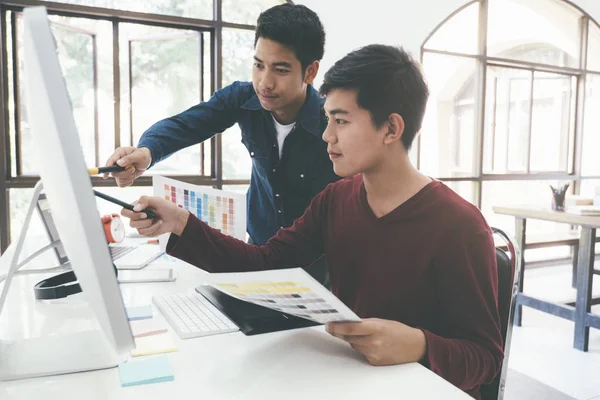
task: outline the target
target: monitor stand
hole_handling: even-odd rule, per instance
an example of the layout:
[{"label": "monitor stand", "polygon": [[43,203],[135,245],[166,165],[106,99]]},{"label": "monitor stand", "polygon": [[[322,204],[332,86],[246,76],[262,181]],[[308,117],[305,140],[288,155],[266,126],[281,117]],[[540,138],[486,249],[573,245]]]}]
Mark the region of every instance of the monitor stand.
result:
[{"label": "monitor stand", "polygon": [[[55,375],[114,367],[124,359],[117,355],[101,330],[87,331],[18,340],[3,340],[0,335],[0,381]],[[34,257],[55,246],[56,242],[41,249],[28,258],[23,262],[19,263],[19,258],[31,219],[43,187],[40,180],[35,186],[32,198],[20,235],[0,257],[0,271],[5,271],[8,264],[8,272],[0,293],[0,318],[9,291],[11,282],[18,270]]]}]

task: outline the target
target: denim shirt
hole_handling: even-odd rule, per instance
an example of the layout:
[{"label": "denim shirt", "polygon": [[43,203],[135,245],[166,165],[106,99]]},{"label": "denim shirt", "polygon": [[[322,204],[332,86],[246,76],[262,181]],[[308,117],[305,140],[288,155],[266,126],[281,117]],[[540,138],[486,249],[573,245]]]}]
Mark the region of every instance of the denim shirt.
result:
[{"label": "denim shirt", "polygon": [[294,128],[285,139],[280,160],[275,128],[271,113],[262,108],[251,82],[236,82],[217,91],[208,102],[201,103],[179,114],[155,123],[142,136],[137,147],[147,147],[152,155],[152,165],[181,149],[204,141],[238,123],[242,133],[241,141],[246,147],[252,159],[252,166],[250,187],[247,193],[247,231],[255,244],[263,244],[281,228],[291,226],[295,219],[303,215],[312,198],[326,187],[328,183],[338,180],[327,152],[327,143],[321,139],[327,124],[323,109],[323,100],[312,86],[307,87],[307,98],[299,114]]}]

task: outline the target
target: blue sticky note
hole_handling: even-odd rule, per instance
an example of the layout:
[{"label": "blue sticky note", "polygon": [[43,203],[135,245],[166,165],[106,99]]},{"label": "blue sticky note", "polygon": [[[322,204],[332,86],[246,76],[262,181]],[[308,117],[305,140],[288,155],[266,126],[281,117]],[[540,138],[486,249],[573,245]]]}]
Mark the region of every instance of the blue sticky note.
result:
[{"label": "blue sticky note", "polygon": [[152,308],[151,304],[146,306],[126,307],[126,311],[129,322],[130,321],[148,319],[152,318],[153,313],[152,312]]},{"label": "blue sticky note", "polygon": [[118,365],[121,385],[123,387],[145,384],[157,383],[174,380],[171,365],[167,356],[165,355],[162,355],[144,359],[132,360]]}]

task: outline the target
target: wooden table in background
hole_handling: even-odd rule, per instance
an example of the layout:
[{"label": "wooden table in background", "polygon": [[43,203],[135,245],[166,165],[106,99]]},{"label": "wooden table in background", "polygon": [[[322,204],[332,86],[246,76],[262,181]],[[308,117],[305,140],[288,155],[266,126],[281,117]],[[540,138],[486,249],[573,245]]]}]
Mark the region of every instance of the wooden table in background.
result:
[{"label": "wooden table in background", "polygon": [[587,216],[556,211],[547,208],[531,206],[508,207],[494,206],[493,211],[498,214],[509,215],[515,217],[515,238],[520,248],[524,250],[526,241],[526,226],[527,219],[534,219],[568,224],[582,227],[579,242],[577,269],[576,299],[575,303],[557,304],[528,296],[523,293],[524,273],[524,251],[521,251],[521,265],[519,291],[517,295],[515,318],[514,324],[521,326],[522,314],[522,306],[528,306],[575,322],[574,342],[574,348],[587,352],[588,348],[590,327],[600,329],[600,316],[591,313],[591,306],[596,302],[591,299],[592,280],[594,273],[594,261],[595,255],[594,248],[596,240],[596,230],[600,225],[600,216]]}]

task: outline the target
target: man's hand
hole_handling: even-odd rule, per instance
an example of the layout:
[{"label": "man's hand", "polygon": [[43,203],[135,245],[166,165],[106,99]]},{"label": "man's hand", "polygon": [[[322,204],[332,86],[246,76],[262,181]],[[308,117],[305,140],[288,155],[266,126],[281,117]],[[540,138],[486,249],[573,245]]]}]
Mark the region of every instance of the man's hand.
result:
[{"label": "man's hand", "polygon": [[[137,177],[141,176],[151,163],[152,159],[151,154],[149,149],[144,147],[140,148],[132,147],[118,147],[104,165],[109,166],[116,164],[123,167],[131,166],[135,167],[122,172],[112,174],[114,177],[119,187],[125,187],[130,186]],[[102,178],[107,179],[110,174],[104,174]]]},{"label": "man's hand", "polygon": [[[134,203],[134,212],[123,208],[120,214],[130,219],[130,226],[136,229],[142,236],[157,236],[169,232],[173,233],[180,236],[187,223],[189,216],[189,212],[184,209],[180,208],[175,204],[164,199],[153,197],[142,196],[138,201]],[[147,208],[151,208],[156,217],[153,219],[148,219],[146,213],[139,212]]]},{"label": "man's hand", "polygon": [[365,356],[368,362],[373,365],[392,365],[419,361],[426,353],[426,341],[424,333],[419,329],[413,328],[396,321],[377,319],[365,319],[360,322],[330,323],[326,325],[327,332],[351,344],[353,348]]}]

